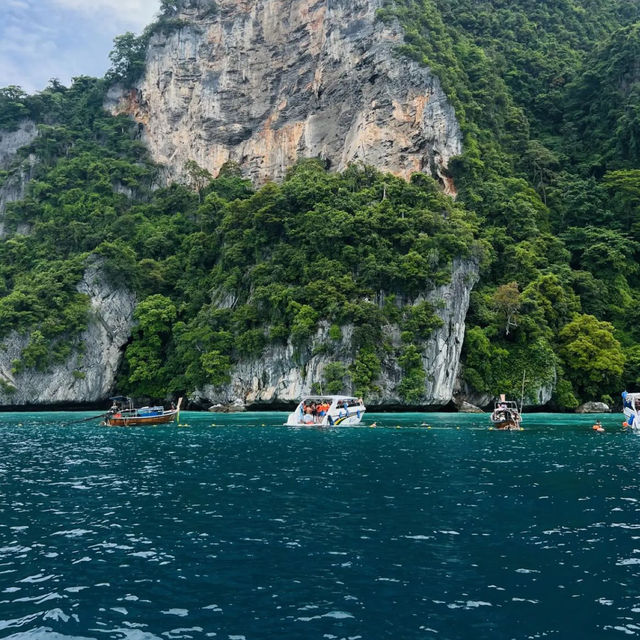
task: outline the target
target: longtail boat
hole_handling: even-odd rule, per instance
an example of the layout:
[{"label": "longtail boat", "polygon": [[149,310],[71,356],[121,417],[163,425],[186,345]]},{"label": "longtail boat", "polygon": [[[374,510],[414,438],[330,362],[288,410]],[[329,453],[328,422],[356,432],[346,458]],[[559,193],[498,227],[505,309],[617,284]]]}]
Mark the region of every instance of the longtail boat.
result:
[{"label": "longtail boat", "polygon": [[182,398],[179,398],[177,406],[166,410],[163,406],[149,406],[138,408],[134,408],[132,399],[127,397],[119,396],[111,399],[113,403],[106,416],[103,424],[106,426],[138,426],[168,424],[174,422],[179,416]]},{"label": "longtail boat", "polygon": [[490,419],[495,429],[502,430],[521,430],[522,417],[516,402],[506,400],[504,395],[500,395],[500,400],[495,403],[494,410],[491,415]]}]

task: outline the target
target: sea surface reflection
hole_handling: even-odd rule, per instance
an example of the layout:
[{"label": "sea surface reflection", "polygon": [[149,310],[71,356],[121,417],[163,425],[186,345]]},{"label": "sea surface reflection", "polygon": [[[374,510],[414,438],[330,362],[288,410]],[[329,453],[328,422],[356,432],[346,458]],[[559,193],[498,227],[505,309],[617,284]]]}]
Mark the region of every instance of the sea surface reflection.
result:
[{"label": "sea surface reflection", "polygon": [[182,414],[182,425],[151,428],[106,428],[89,423],[61,426],[83,414],[0,414],[0,638],[58,640],[83,638],[144,640],[190,638],[255,639],[445,638],[449,639],[602,638],[640,635],[640,437],[622,432],[620,416],[599,416],[607,433],[591,432],[592,416],[526,416],[525,432],[506,433],[489,430],[487,415],[430,414],[368,415],[379,426],[332,430],[284,428],[285,414]]}]

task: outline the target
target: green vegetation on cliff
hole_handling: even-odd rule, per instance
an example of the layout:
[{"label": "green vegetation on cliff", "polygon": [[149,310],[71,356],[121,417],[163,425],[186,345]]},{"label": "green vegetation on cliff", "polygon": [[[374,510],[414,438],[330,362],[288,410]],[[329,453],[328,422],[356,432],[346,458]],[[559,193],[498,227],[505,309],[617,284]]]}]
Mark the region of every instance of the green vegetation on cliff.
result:
[{"label": "green vegetation on cliff", "polygon": [[[0,340],[13,330],[32,331],[30,344],[14,367],[45,368],[67,357],[86,321],[88,300],[76,290],[89,254],[100,255],[109,278],[138,292],[137,326],[120,374],[120,390],[139,395],[159,396],[227,382],[232,363],[291,338],[302,357],[319,328],[325,327],[326,342],[312,347],[336,356],[326,373],[325,388],[338,390],[349,377],[361,393],[373,390],[385,358],[395,358],[405,373],[397,389],[407,403],[418,402],[427,374],[421,366],[420,347],[439,322],[433,306],[415,299],[448,279],[454,257],[479,258],[483,276],[473,295],[464,352],[463,374],[470,390],[482,393],[517,392],[525,369],[532,389],[553,388],[556,405],[568,408],[640,383],[638,253],[640,246],[640,72],[640,9],[632,0],[553,0],[542,3],[519,0],[387,0],[378,18],[400,21],[407,37],[398,52],[434,69],[453,104],[464,132],[464,153],[449,166],[460,194],[456,202],[443,195],[432,177],[417,175],[408,183],[365,167],[353,167],[340,175],[331,174],[317,161],[300,162],[281,185],[270,184],[257,191],[230,165],[214,181],[194,163],[186,184],[156,189],[156,168],[150,163],[130,120],[108,116],[102,109],[108,81],[131,82],[141,71],[147,39],[153,29],[174,29],[175,2],[163,2],[163,18],[140,39],[128,34],[117,38],[107,81],[79,77],[68,89],[55,82],[39,95],[27,96],[15,86],[0,90],[0,129],[13,130],[27,117],[37,122],[41,134],[17,159],[38,158],[25,200],[8,205],[5,223],[9,235],[0,242]],[[349,369],[337,351],[346,325],[354,327]],[[395,323],[403,334],[401,349],[385,343],[382,327]],[[0,173],[0,184],[16,167]]]},{"label": "green vegetation on cliff", "polygon": [[[464,354],[464,376],[472,389],[493,393],[518,391],[524,368],[533,386],[556,387],[555,403],[567,407],[638,384],[637,367],[623,365],[637,361],[637,318],[640,181],[640,127],[638,55],[640,7],[628,0],[555,0],[545,2],[478,0],[389,0],[379,16],[383,20],[398,19],[407,34],[401,52],[436,70],[454,105],[465,135],[465,152],[449,167],[460,191],[459,202],[480,216],[482,237],[490,248],[481,281],[473,295]],[[569,335],[582,336],[569,342]]]},{"label": "green vegetation on cliff", "polygon": [[[227,382],[232,363],[245,356],[258,357],[268,345],[292,340],[302,355],[322,323],[331,328],[325,344],[314,347],[355,363],[339,377],[349,377],[361,394],[374,389],[383,357],[397,357],[408,375],[399,391],[407,401],[419,401],[426,373],[410,354],[420,353],[424,341],[440,323],[433,306],[416,298],[449,280],[454,258],[475,258],[477,227],[474,216],[443,194],[434,178],[417,174],[410,183],[365,167],[352,167],[341,174],[329,173],[317,159],[293,166],[283,184],[269,184],[256,192],[234,166],[227,166],[214,181],[195,165],[190,168],[190,186],[175,184],[165,189],[154,189],[156,171],[135,139],[132,123],[125,118],[112,118],[102,110],[105,83],[81,77],[68,89],[52,86],[36,98],[45,104],[46,121],[39,123],[40,135],[21,155],[35,154],[39,159],[25,200],[8,205],[5,223],[11,236],[0,244],[0,338],[12,331],[33,330],[32,339],[15,369],[32,366],[42,369],[63,359],[86,324],[87,298],[75,290],[89,255],[99,255],[113,284],[136,290],[141,300],[136,312],[137,326],[124,358],[120,389],[133,394],[156,397]],[[399,352],[383,340],[383,326],[396,323],[403,333]],[[352,345],[340,351],[342,325],[354,327]],[[32,108],[30,97],[23,97],[25,111]],[[404,305],[393,303],[397,295],[403,296]]]}]

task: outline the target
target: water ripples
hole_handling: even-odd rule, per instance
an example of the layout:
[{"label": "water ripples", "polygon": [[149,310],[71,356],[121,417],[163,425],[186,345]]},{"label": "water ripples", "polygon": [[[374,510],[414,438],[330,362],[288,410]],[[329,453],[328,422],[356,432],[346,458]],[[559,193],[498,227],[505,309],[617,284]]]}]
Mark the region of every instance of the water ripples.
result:
[{"label": "water ripples", "polygon": [[433,429],[415,428],[425,416],[379,416],[393,428],[333,431],[283,429],[281,416],[216,417],[217,427],[212,429],[210,416],[189,415],[190,428],[108,429],[84,425],[62,428],[63,416],[23,416],[0,423],[4,452],[0,466],[0,637],[24,640],[215,638],[492,638],[599,638],[639,634],[640,535],[638,465],[640,439],[615,431],[592,435],[579,422],[553,425],[546,417],[535,417],[531,430],[513,434],[489,432],[476,416],[428,416]]}]

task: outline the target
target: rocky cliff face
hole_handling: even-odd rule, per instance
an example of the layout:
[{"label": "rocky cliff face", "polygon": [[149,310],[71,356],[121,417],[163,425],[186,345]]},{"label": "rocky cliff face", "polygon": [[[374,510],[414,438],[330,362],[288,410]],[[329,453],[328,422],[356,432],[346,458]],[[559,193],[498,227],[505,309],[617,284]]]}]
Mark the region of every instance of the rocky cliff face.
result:
[{"label": "rocky cliff face", "polygon": [[[318,330],[314,338],[303,353],[292,344],[271,346],[266,350],[261,358],[240,362],[231,373],[232,382],[224,388],[207,387],[195,393],[192,399],[203,404],[230,404],[237,401],[246,405],[294,402],[303,396],[314,392],[313,386],[324,379],[323,372],[329,363],[341,360],[348,366],[353,362],[352,327],[343,327],[342,340],[331,346],[330,352],[317,348],[332,343],[328,335],[329,326],[325,323]],[[451,282],[435,289],[425,298],[435,305],[443,323],[423,346],[422,359],[427,378],[421,405],[444,406],[452,400],[465,330],[465,320],[469,304],[470,293],[478,277],[478,265],[471,261],[456,261],[453,266]],[[380,393],[367,399],[370,404],[389,405],[404,405],[396,390],[403,374],[396,360],[390,358],[383,366],[382,378],[376,383],[380,385]],[[390,326],[385,329],[386,336],[395,349],[400,347],[400,332],[397,326]],[[353,389],[345,388],[345,393],[352,393]]]},{"label": "rocky cliff face", "polygon": [[0,168],[5,169],[11,165],[18,150],[23,147],[29,145],[36,137],[38,133],[35,123],[29,120],[24,120],[15,131],[4,131],[0,130]]},{"label": "rocky cliff face", "polygon": [[[438,176],[446,191],[455,196],[455,188],[447,174],[447,162],[462,151],[462,135],[454,113],[437,79],[428,69],[395,54],[404,37],[398,24],[383,25],[375,17],[384,0],[217,0],[217,11],[211,14],[209,0],[186,0],[172,27],[156,32],[149,45],[145,76],[134,90],[112,89],[107,105],[114,112],[131,114],[141,125],[143,136],[155,160],[166,167],[166,180],[183,179],[192,160],[216,175],[225,162],[236,162],[256,184],[281,178],[298,158],[321,157],[336,171],[360,161],[406,178],[416,171]],[[99,263],[89,267],[79,290],[90,297],[92,310],[89,326],[80,339],[84,353],[47,372],[28,371],[13,375],[12,365],[28,342],[29,337],[14,333],[4,340],[0,353],[0,405],[49,404],[95,402],[104,399],[112,389],[123,346],[131,336],[135,298],[130,292],[114,289],[101,279]],[[344,327],[341,341],[330,341],[328,325],[321,325],[312,341],[302,349],[291,344],[269,347],[260,359],[242,361],[232,371],[232,382],[224,388],[203,388],[193,396],[205,403],[240,401],[247,404],[289,403],[312,391],[329,363],[342,360],[347,366],[353,362],[352,327]],[[469,260],[454,262],[451,282],[425,296],[436,305],[444,324],[424,344],[422,358],[427,377],[422,400],[423,405],[445,405],[451,401],[458,369],[471,288],[477,279],[477,265]],[[11,166],[11,173],[0,187],[0,237],[5,204],[23,198],[36,159],[15,163],[16,151],[36,138],[37,128],[26,121],[16,133],[0,135],[0,168]],[[396,390],[403,374],[394,357],[383,363],[379,394],[369,399],[373,404],[402,405]],[[385,328],[387,341],[398,350],[402,344],[398,326]],[[330,353],[319,353],[318,347],[332,342]]]},{"label": "rocky cliff face", "polygon": [[129,113],[144,126],[144,136],[155,160],[169,168],[169,178],[184,175],[186,162],[194,161],[216,175],[225,161],[237,162],[256,183],[281,178],[292,163],[302,157],[323,157],[338,171],[358,160],[407,178],[413,171],[438,175],[448,192],[454,193],[454,186],[445,173],[450,158],[461,153],[461,133],[453,109],[442,90],[439,80],[426,68],[397,56],[394,50],[404,38],[398,25],[385,25],[375,18],[383,0],[218,0],[215,15],[206,14],[202,0],[189,0],[177,18],[183,26],[168,34],[158,33],[152,38],[148,52],[145,77],[134,90],[124,93],[116,88],[111,94],[109,106],[114,112]]},{"label": "rocky cliff face", "polygon": [[28,120],[21,123],[17,130],[10,132],[0,130],[0,170],[8,170],[8,175],[4,181],[0,180],[0,237],[4,236],[4,214],[8,203],[20,200],[24,197],[27,183],[31,180],[31,174],[35,161],[35,157],[30,157],[20,164],[16,164],[16,155],[19,149],[28,145],[35,139],[38,133],[35,123]]},{"label": "rocky cliff face", "polygon": [[15,332],[3,341],[0,351],[0,405],[49,405],[65,403],[87,403],[101,401],[108,397],[114,385],[115,375],[121,359],[122,349],[130,337],[133,324],[133,313],[135,306],[135,296],[128,291],[116,289],[105,283],[100,270],[100,263],[96,262],[88,267],[78,290],[90,297],[91,307],[88,328],[80,335],[81,351],[63,365],[57,366],[46,372],[28,370],[18,374],[11,373],[13,360],[19,360],[23,349],[28,343],[29,337]]}]

